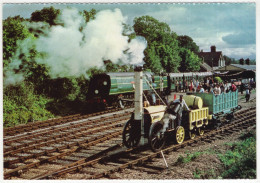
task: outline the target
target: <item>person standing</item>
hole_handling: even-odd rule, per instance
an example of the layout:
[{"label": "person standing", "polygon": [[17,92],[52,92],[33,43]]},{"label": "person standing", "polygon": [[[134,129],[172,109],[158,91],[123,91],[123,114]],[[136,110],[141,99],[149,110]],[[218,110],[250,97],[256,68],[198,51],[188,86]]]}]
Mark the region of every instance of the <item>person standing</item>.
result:
[{"label": "person standing", "polygon": [[214,88],[214,92],[216,95],[220,95],[221,94],[221,90],[219,84],[216,84],[216,87]]},{"label": "person standing", "polygon": [[204,93],[205,91],[202,85],[200,85],[200,88],[199,93]]},{"label": "person standing", "polygon": [[220,85],[221,93],[225,93],[224,84],[222,81]]},{"label": "person standing", "polygon": [[183,85],[183,91],[186,92],[186,88],[187,84],[186,80],[184,80]]},{"label": "person standing", "polygon": [[250,90],[248,86],[245,91],[246,95],[245,94],[246,102],[248,102],[250,98]]},{"label": "person standing", "polygon": [[243,94],[244,88],[245,90],[244,84],[242,81],[240,87],[241,94]]},{"label": "person standing", "polygon": [[182,82],[180,78],[179,83],[179,91],[182,92]]},{"label": "person standing", "polygon": [[231,87],[232,92],[236,91],[237,88],[235,84],[234,83],[233,81]]},{"label": "person standing", "polygon": [[199,85],[199,81],[197,80],[196,79],[195,86],[195,92],[200,91],[198,89]]},{"label": "person standing", "polygon": [[177,79],[176,78],[175,85],[175,91],[178,92],[178,87],[179,83]]},{"label": "person standing", "polygon": [[190,84],[190,90],[192,93],[193,89],[193,81],[191,79]]},{"label": "person standing", "polygon": [[185,101],[183,98],[183,95],[180,95],[180,98],[173,101],[173,103],[172,101],[170,105],[176,105],[176,103],[179,103],[180,106],[178,111],[177,112],[177,118],[178,126],[182,125],[181,124],[182,116],[183,109],[184,109],[190,112],[190,110]]}]

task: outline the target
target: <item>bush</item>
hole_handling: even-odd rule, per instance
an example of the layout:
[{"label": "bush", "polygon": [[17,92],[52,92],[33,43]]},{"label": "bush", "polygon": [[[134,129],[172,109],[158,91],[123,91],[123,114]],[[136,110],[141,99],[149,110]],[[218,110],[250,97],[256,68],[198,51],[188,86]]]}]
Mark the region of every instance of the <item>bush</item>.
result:
[{"label": "bush", "polygon": [[53,116],[50,112],[45,109],[45,105],[47,104],[48,100],[42,96],[34,94],[33,86],[32,84],[23,82],[21,85],[17,86],[9,86],[5,88],[4,87],[3,104],[3,115],[4,127],[9,127],[20,124],[40,120],[45,120],[49,118],[54,117]]},{"label": "bush", "polygon": [[232,144],[232,146],[231,150],[228,150],[224,155],[220,154],[219,156],[221,161],[223,162],[225,170],[222,174],[223,179],[224,178],[246,178],[255,179],[256,177],[256,141],[255,137],[250,134],[246,135],[244,133],[242,139],[246,137],[246,136],[250,136],[251,137],[247,138],[241,142],[239,142]]},{"label": "bush", "polygon": [[176,164],[188,163],[189,162],[195,159],[200,155],[204,153],[202,152],[196,152],[192,153],[188,153],[187,152],[186,157],[184,157],[180,155],[177,160]]}]

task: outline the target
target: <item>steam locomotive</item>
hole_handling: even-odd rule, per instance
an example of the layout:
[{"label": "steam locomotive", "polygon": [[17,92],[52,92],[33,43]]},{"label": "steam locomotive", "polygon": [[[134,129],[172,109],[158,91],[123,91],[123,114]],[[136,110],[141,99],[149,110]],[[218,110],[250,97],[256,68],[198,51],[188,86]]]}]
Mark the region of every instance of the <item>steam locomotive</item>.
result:
[{"label": "steam locomotive", "polygon": [[[94,76],[90,79],[89,88],[87,94],[87,99],[92,108],[99,109],[103,109],[107,107],[117,107],[124,108],[126,104],[130,104],[133,103],[134,90],[134,72],[120,72],[118,73],[107,73],[92,75]],[[183,80],[189,81],[193,79],[203,80],[205,77],[212,76],[212,72],[200,72],[178,73],[169,73],[158,75],[148,72],[144,72],[143,89],[144,93],[148,93],[151,89],[149,83],[156,83],[154,88],[162,97],[169,93],[177,87],[175,85],[176,81],[185,81]]]}]

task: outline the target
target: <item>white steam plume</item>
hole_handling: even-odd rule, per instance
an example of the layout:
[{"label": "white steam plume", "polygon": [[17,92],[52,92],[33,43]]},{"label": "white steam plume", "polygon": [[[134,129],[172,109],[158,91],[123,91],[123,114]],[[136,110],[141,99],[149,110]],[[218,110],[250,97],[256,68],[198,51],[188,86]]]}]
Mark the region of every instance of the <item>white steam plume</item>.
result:
[{"label": "white steam plume", "polygon": [[[93,67],[103,68],[103,60],[110,60],[114,63],[133,64],[138,65],[143,64],[143,52],[146,47],[146,41],[140,38],[134,39],[129,43],[128,41],[128,37],[122,35],[123,31],[123,25],[126,21],[126,17],[124,17],[119,9],[115,9],[114,11],[106,10],[97,13],[96,18],[86,24],[83,18],[76,9],[65,9],[57,19],[55,23],[61,23],[62,25],[53,26],[46,31],[46,26],[39,24],[43,30],[44,34],[42,34],[36,39],[31,39],[31,43],[30,46],[24,46],[27,50],[18,50],[16,56],[17,62],[14,58],[16,65],[21,64],[17,56],[24,52],[28,52],[28,50],[34,46],[38,52],[44,53],[45,57],[36,59],[36,63],[44,64],[50,68],[50,75],[52,78],[63,77],[78,76],[83,75],[87,78],[86,71]],[[11,72],[11,74],[5,75],[4,82],[11,84],[21,81],[21,76],[18,81],[12,82],[11,76],[15,80],[15,74]],[[37,24],[35,23],[31,25],[34,29]],[[125,50],[128,50],[127,54],[124,53]],[[17,68],[13,67],[11,70]]]}]

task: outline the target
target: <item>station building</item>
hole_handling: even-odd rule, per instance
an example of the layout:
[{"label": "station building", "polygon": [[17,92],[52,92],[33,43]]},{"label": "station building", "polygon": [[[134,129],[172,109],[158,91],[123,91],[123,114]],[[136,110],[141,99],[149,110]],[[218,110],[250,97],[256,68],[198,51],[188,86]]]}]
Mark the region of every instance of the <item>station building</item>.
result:
[{"label": "station building", "polygon": [[202,62],[201,67],[202,71],[207,70],[205,71],[210,71],[215,70],[226,65],[225,62],[225,60],[222,54],[222,51],[216,51],[216,46],[214,46],[214,45],[210,47],[211,51],[209,52],[203,52],[203,50],[200,50],[202,51],[198,53],[198,55],[201,59],[202,57],[203,63]]}]

